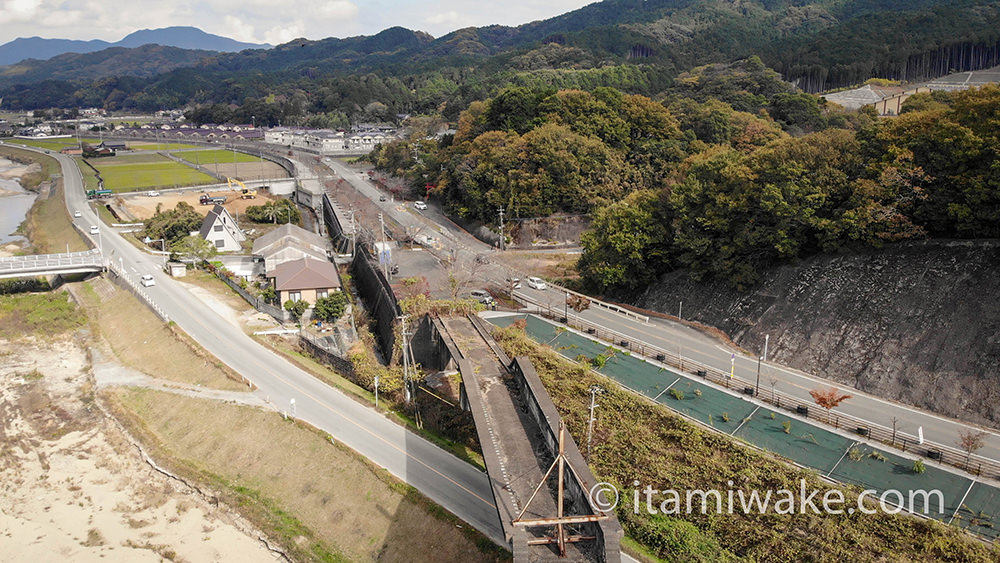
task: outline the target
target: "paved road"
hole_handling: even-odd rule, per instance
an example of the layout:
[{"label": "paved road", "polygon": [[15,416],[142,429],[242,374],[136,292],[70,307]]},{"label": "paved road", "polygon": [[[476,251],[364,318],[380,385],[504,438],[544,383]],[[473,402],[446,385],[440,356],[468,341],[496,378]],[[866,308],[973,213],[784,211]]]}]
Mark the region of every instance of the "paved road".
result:
[{"label": "paved road", "polygon": [[85,199],[81,174],[70,157],[54,155],[60,162],[66,182],[66,199],[69,210],[80,210],[83,216],[75,220],[82,225],[100,225],[101,234],[97,238],[107,259],[119,262],[132,275],[152,274],[157,284],[146,290],[177,325],[195,339],[210,353],[258,387],[256,392],[277,408],[317,427],[414,487],[500,544],[505,545],[487,475],[374,411],[321,382],[260,345],[219,315],[200,305],[199,300],[163,272],[161,258],[145,254],[113,233],[113,229],[100,223]]},{"label": "paved road", "polygon": [[[731,355],[735,353],[735,375],[752,385],[756,385],[757,359],[731,349],[705,334],[680,323],[653,317],[648,323],[602,308],[592,307],[578,316],[592,323],[632,336],[634,340],[640,340],[726,372],[731,370]],[[838,383],[837,388],[845,389],[854,396],[834,410],[891,429],[894,416],[899,437],[915,443],[920,427],[927,441],[956,448],[960,432],[972,428],[960,421],[869,395]],[[378,203],[405,226],[444,233],[442,240],[445,252],[454,249],[459,260],[470,264],[477,254],[492,251],[490,247],[456,226],[436,210],[433,202],[427,211],[416,211],[409,207]],[[809,390],[832,385],[828,380],[770,362],[761,362],[760,388],[762,393],[769,392],[773,378],[775,390],[811,402]],[[347,180],[361,192],[377,202],[379,191],[367,181],[367,177],[345,166],[336,160],[327,159],[326,164]],[[549,304],[558,310],[564,307],[565,295],[557,286],[541,292],[525,286],[519,291],[538,301]],[[976,454],[980,457],[1000,461],[1000,433],[989,431],[984,447]],[[523,278],[534,273],[530,272],[515,273],[504,267],[492,265],[480,273],[484,278],[499,284],[510,275]]]}]

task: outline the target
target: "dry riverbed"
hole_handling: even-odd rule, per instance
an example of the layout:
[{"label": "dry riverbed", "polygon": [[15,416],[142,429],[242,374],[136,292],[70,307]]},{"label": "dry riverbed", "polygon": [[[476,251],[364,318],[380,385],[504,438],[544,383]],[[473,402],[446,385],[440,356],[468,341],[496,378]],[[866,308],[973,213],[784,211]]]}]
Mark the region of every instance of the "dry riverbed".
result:
[{"label": "dry riverbed", "polygon": [[183,483],[154,469],[113,419],[107,418],[96,403],[89,351],[71,339],[41,342],[30,339],[0,342],[0,418],[0,548],[4,561],[86,561],[109,560],[148,561],[274,561],[277,557],[258,540],[256,531],[236,514],[207,500]]}]

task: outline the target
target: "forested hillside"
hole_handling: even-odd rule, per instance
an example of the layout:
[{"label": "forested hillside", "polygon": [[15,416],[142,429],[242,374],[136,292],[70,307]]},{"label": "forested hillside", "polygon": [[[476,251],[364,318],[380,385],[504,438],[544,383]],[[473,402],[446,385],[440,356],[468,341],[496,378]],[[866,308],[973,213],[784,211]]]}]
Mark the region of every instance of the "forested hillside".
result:
[{"label": "forested hillside", "polygon": [[[1000,9],[993,0],[816,0],[805,3],[793,0],[606,0],[554,18],[515,27],[493,26],[461,29],[436,39],[420,32],[395,27],[370,37],[293,41],[274,48],[206,56],[152,60],[147,66],[101,64],[110,55],[50,63],[37,61],[0,71],[0,97],[13,110],[95,105],[111,109],[151,110],[199,105],[271,104],[282,123],[315,124],[361,120],[368,104],[382,104],[388,113],[440,113],[451,120],[472,102],[483,100],[510,86],[592,89],[604,85],[632,94],[652,96],[669,86],[680,73],[705,64],[728,63],[755,55],[806,93],[855,84],[874,77],[917,81],[955,71],[1000,65]],[[367,88],[368,83],[394,84],[405,87]],[[155,76],[149,80],[133,80],[136,75]],[[332,90],[347,100],[330,99]],[[276,125],[278,118],[261,122]]]}]

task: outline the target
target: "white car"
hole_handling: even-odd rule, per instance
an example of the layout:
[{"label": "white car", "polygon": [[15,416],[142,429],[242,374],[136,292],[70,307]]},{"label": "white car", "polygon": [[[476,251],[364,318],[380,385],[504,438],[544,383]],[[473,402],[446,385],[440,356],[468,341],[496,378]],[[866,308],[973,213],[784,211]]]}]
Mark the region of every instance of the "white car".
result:
[{"label": "white car", "polygon": [[148,194],[149,197],[158,197],[161,195],[160,192],[156,191],[149,191]]},{"label": "white car", "polygon": [[506,283],[510,288],[515,289],[521,289],[522,287],[521,283],[519,278],[506,278]]},{"label": "white car", "polygon": [[91,225],[89,231],[91,235],[98,235],[99,233],[99,227],[96,225]]},{"label": "white car", "polygon": [[145,287],[155,286],[155,281],[152,275],[148,274],[141,275],[140,283]]},{"label": "white car", "polygon": [[540,278],[536,277],[528,277],[526,279],[528,286],[534,289],[539,290],[546,290],[547,286],[546,282]]},{"label": "white car", "polygon": [[82,215],[82,213],[78,210],[73,212],[75,213],[73,214],[74,218],[80,218]]},{"label": "white car", "polygon": [[413,205],[415,209],[422,210],[426,210],[428,207],[425,202],[421,201],[415,201]]}]

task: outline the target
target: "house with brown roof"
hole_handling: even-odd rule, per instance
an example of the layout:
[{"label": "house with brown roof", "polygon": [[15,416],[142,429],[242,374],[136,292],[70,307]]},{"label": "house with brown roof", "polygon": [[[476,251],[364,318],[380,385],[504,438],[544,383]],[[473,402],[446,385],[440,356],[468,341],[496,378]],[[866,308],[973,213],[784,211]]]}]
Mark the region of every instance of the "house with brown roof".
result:
[{"label": "house with brown roof", "polygon": [[241,243],[246,240],[246,236],[239,228],[235,220],[222,205],[216,204],[203,221],[198,235],[212,243],[219,252],[236,251],[241,250]]},{"label": "house with brown roof", "polygon": [[301,259],[289,261],[278,265],[275,269],[267,272],[266,276],[272,283],[279,303],[284,303],[289,300],[294,301],[302,300],[313,306],[319,298],[323,298],[342,290],[339,274],[335,265],[328,261],[306,257]]}]

